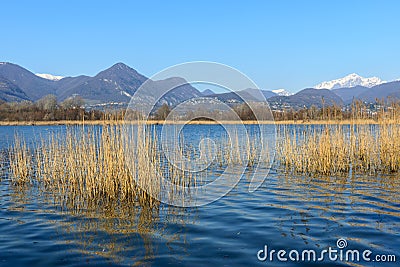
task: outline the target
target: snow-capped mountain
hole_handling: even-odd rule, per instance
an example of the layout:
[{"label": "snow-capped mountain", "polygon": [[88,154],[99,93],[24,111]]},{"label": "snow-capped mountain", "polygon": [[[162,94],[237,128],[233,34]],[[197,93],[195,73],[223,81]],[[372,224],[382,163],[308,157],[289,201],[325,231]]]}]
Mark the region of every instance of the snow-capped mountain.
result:
[{"label": "snow-capped mountain", "polygon": [[355,73],[352,73],[342,78],[333,80],[331,81],[326,81],[314,86],[313,88],[318,89],[329,89],[348,88],[358,86],[362,86],[370,88],[374,86],[382,84],[386,82],[377,77],[373,77],[365,78]]},{"label": "snow-capped mountain", "polygon": [[178,77],[174,77],[163,80],[153,81],[123,63],[117,63],[107,69],[100,72],[94,76],[88,76],[82,75],[75,77],[66,77],[58,81],[48,80],[61,78],[53,75],[44,77],[50,79],[44,79],[24,68],[18,65],[10,63],[0,64],[0,100],[9,101],[21,101],[25,100],[36,101],[49,94],[56,94],[57,100],[62,101],[77,94],[85,100],[88,106],[108,105],[119,106],[126,106],[135,92],[144,82],[149,81],[149,90],[144,93],[143,97],[144,101],[150,101],[156,93],[164,88],[173,88],[180,84],[180,86],[163,96],[159,103],[161,104],[166,103],[172,107],[187,100],[196,97],[203,96],[200,92],[189,84],[185,84],[185,80]]},{"label": "snow-capped mountain", "polygon": [[293,94],[289,92],[284,89],[275,89],[277,90],[272,90],[272,92],[280,96],[288,96],[293,95]]},{"label": "snow-capped mountain", "polygon": [[35,74],[35,75],[45,79],[50,80],[57,81],[63,79],[61,78],[65,78],[63,76],[59,76],[48,74],[42,74],[39,73]]}]

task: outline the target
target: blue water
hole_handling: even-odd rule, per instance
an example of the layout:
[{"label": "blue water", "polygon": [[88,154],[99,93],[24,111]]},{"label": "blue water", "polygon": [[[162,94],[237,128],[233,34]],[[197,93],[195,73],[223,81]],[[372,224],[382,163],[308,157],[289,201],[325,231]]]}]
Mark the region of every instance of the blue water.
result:
[{"label": "blue water", "polygon": [[[42,191],[34,187],[21,188],[11,185],[7,173],[3,173],[0,182],[0,266],[79,266],[86,265],[109,266],[298,266],[338,265],[349,266],[397,266],[400,259],[400,183],[398,175],[374,176],[363,175],[340,177],[316,177],[288,175],[274,168],[260,188],[252,194],[248,192],[249,178],[245,175],[237,186],[227,195],[209,205],[192,208],[179,208],[162,205],[156,210],[147,210],[121,203],[115,206],[101,207],[97,210],[76,211],[66,209],[55,202],[50,192]],[[257,259],[257,253],[267,245],[269,250],[296,250],[313,249],[319,252],[330,247],[337,249],[336,241],[340,238],[346,239],[348,249],[371,250],[373,254],[396,255],[397,264],[392,262],[381,263],[361,261],[356,263],[341,261],[305,262],[281,262],[276,258],[262,262]],[[0,131],[0,150],[4,151],[12,142],[15,133],[25,136],[28,143],[34,143],[37,137],[44,136],[51,132],[66,132],[66,126],[1,126]],[[222,130],[216,126],[201,126],[193,125],[185,127],[186,138],[202,135],[219,135]]]}]

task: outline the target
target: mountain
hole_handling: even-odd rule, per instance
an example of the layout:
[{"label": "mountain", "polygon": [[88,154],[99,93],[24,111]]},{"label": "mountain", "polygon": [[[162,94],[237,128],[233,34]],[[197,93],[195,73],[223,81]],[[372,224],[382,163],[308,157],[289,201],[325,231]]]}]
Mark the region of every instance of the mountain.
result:
[{"label": "mountain", "polygon": [[0,66],[0,77],[7,80],[18,87],[27,95],[29,99],[35,101],[39,99],[48,94],[55,94],[56,88],[56,81],[48,80],[37,76],[31,72],[15,64],[3,62]]},{"label": "mountain", "polygon": [[[222,102],[229,104],[237,104],[242,103],[244,102],[242,98],[236,93],[232,92],[227,92],[229,93],[222,93],[218,94],[210,95],[208,97],[217,99]],[[256,100],[258,99],[248,92],[242,92],[241,95],[247,99],[251,101],[258,101]]]},{"label": "mountain", "polygon": [[57,87],[56,94],[59,95],[63,93],[65,91],[75,87],[79,86],[79,85],[89,81],[93,77],[82,75],[81,76],[73,77],[66,77],[58,81],[57,82]]},{"label": "mountain", "polygon": [[167,90],[172,89],[167,93],[158,101],[156,106],[160,106],[165,103],[171,106],[174,106],[187,100],[192,98],[199,97],[203,97],[202,93],[192,86],[186,82],[183,78],[177,77],[173,77],[162,80],[157,80],[155,81],[149,80],[144,89],[146,90],[145,95],[150,102],[154,103],[154,96],[159,94],[159,93]]},{"label": "mountain", "polygon": [[349,88],[359,86],[367,87],[369,88],[386,82],[384,80],[383,82],[380,78],[376,77],[365,78],[355,73],[352,73],[342,78],[333,80],[331,81],[326,81],[316,85],[312,88],[319,89],[328,89]]},{"label": "mountain", "polygon": [[237,92],[238,93],[231,92],[216,94],[210,95],[207,97],[212,97],[217,99],[225,103],[232,104],[234,104],[243,103],[243,99],[240,97],[243,96],[247,100],[256,102],[260,102],[264,101],[264,100],[278,95],[276,94],[271,91],[248,88]]},{"label": "mountain", "polygon": [[349,87],[345,88],[333,89],[332,92],[333,92],[337,95],[342,98],[343,102],[346,104],[350,104],[353,100],[354,99],[358,99],[361,94],[367,91],[368,91],[369,88],[368,87],[360,86],[354,86],[356,87],[347,88]]},{"label": "mountain", "polygon": [[386,99],[389,97],[396,98],[400,99],[400,81],[392,81],[394,82],[389,82],[374,86],[370,88],[361,86],[358,86],[350,88],[343,88],[331,90],[336,94],[342,98],[345,104],[350,104],[354,98],[356,99],[372,103],[376,101],[376,99],[383,100],[381,99]]},{"label": "mountain", "polygon": [[75,87],[66,91],[63,95],[68,95],[77,94],[83,96],[85,100],[90,100],[91,97],[96,96],[95,100],[102,102],[116,102],[129,103],[129,102],[136,91],[143,83],[147,81],[149,82],[145,94],[150,97],[157,95],[156,92],[160,92],[166,88],[175,88],[162,97],[161,102],[173,106],[186,100],[195,97],[203,96],[198,90],[189,84],[183,79],[179,77],[171,77],[164,80],[159,80],[153,81],[142,75],[132,68],[122,63],[118,63],[107,69],[101,72],[94,77]]},{"label": "mountain", "polygon": [[205,90],[201,92],[203,96],[215,95],[214,94],[216,93],[214,92],[213,91],[209,89],[205,89]]},{"label": "mountain", "polygon": [[260,96],[260,92],[262,94],[265,99],[267,99],[271,97],[276,96],[277,94],[271,91],[265,90],[254,89],[248,88],[249,89],[242,90],[242,92],[246,92],[250,94],[251,95],[256,98],[256,100],[260,101],[264,101],[264,99]]},{"label": "mountain", "polygon": [[[111,104],[121,106],[127,105],[139,87],[146,82],[147,87],[140,97],[144,101],[156,101],[154,96],[168,88],[176,88],[162,97],[156,105],[165,103],[174,106],[186,100],[198,97],[212,97],[229,104],[243,103],[243,99],[235,93],[231,92],[218,94],[209,89],[201,92],[179,77],[172,77],[168,79],[157,81],[152,81],[132,68],[122,63],[118,63],[92,77],[88,76],[67,77],[39,74],[37,75],[15,64],[0,61],[0,100],[7,101],[21,101],[25,100],[36,101],[46,95],[53,94],[57,96],[58,101],[62,101],[72,96],[81,96],[85,101],[87,107],[102,106]],[[377,99],[385,99],[389,97],[400,99],[400,81],[385,82],[376,77],[364,78],[356,74],[351,74],[343,78],[319,84],[315,89],[309,88],[292,95],[284,89],[279,89],[271,91],[247,88],[238,92],[242,97],[255,102],[265,99],[274,107],[287,107],[300,108],[313,105],[322,107],[322,97],[326,105],[337,104],[349,104],[354,99],[359,99],[368,102],[373,102]],[[329,90],[321,88],[329,88]]]},{"label": "mountain", "polygon": [[0,77],[0,100],[2,100],[8,102],[16,101],[29,100],[28,96],[22,91],[19,87],[8,80],[2,77]]},{"label": "mountain", "polygon": [[293,95],[293,94],[289,92],[284,89],[278,89],[270,91],[272,92],[279,96],[288,96]]},{"label": "mountain", "polygon": [[59,76],[48,74],[44,74],[36,73],[35,75],[42,78],[49,80],[57,81],[63,79],[61,78],[65,78],[63,76]]},{"label": "mountain", "polygon": [[[1,84],[0,99],[8,101],[15,101],[28,100],[35,101],[49,94],[53,94],[57,96],[58,101],[62,101],[72,96],[78,95],[83,98],[87,106],[110,104],[127,105],[135,92],[148,78],[123,63],[118,63],[92,77],[88,76],[66,77],[58,80],[51,76],[44,76],[40,77],[25,69],[15,64],[2,62],[0,65],[0,72]],[[189,84],[185,84],[173,90],[167,94],[162,98],[163,103],[174,105],[194,97],[203,96],[200,92]],[[151,85],[149,92],[144,92],[151,96],[155,91],[153,90],[160,90],[166,86],[179,85],[187,82],[182,79],[177,77],[159,81],[149,81]]]},{"label": "mountain", "polygon": [[375,102],[376,99],[380,99],[378,100],[385,99],[385,101],[388,97],[400,99],[400,81],[392,81],[394,82],[390,82],[375,86],[369,89],[357,96],[358,99],[368,102]]},{"label": "mountain", "polygon": [[[60,80],[63,89],[57,89],[58,96],[61,101],[73,95],[79,95],[84,99],[86,103],[91,105],[109,102],[116,103],[128,103],[131,97],[140,85],[147,80],[147,78],[128,66],[122,63],[118,63],[105,70],[100,72],[94,77],[81,76],[64,81],[66,78]],[[68,86],[64,85],[68,82]]]},{"label": "mountain", "polygon": [[323,107],[323,101],[326,106],[336,104],[340,105],[343,104],[343,100],[337,95],[331,91],[326,89],[321,89],[307,88],[293,95],[289,96],[277,96],[269,98],[268,101],[273,109],[280,109],[286,107],[291,107],[296,109],[298,108],[309,107],[313,105],[317,107]]}]

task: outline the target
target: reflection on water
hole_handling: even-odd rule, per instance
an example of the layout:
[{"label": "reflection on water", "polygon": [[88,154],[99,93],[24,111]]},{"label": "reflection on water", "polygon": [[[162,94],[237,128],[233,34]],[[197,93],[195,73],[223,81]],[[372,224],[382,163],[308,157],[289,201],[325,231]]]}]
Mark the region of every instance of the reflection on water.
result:
[{"label": "reflection on water", "polygon": [[[397,193],[400,186],[398,179],[389,176],[376,178],[376,177],[361,176],[343,177],[319,177],[283,176],[281,179],[282,184],[277,184],[274,190],[275,198],[279,204],[270,204],[274,207],[289,210],[300,215],[302,221],[301,225],[307,229],[307,224],[312,217],[308,218],[310,211],[318,214],[318,220],[324,221],[325,226],[320,225],[318,226],[328,230],[335,228],[335,225],[342,227],[345,223],[352,227],[375,227],[376,230],[384,231],[394,235],[398,234],[399,229],[391,227],[396,224],[389,225],[385,224],[383,220],[385,216],[391,217],[397,221],[400,214],[400,198]],[[376,218],[375,222],[371,224],[371,215]],[[296,227],[292,227],[292,236]],[[288,233],[282,232],[282,236]]]},{"label": "reflection on water", "polygon": [[[187,222],[194,224],[194,217],[185,209],[161,205],[150,207],[146,205],[140,206],[128,201],[120,201],[95,202],[83,209],[78,209],[74,203],[62,199],[50,192],[44,192],[32,186],[17,186],[4,182],[2,186],[2,192],[9,192],[2,196],[7,212],[14,216],[7,218],[1,216],[1,220],[9,219],[21,225],[29,225],[32,220],[38,219],[35,215],[40,215],[40,224],[56,227],[52,242],[63,242],[65,246],[73,246],[73,251],[89,257],[99,256],[114,264],[132,264],[141,266],[149,264],[156,257],[158,244],[153,241],[155,237],[161,238],[166,245],[172,244],[177,241],[186,239],[184,232],[168,232],[168,225],[176,224],[183,228]],[[170,250],[174,247],[170,245]]]},{"label": "reflection on water", "polygon": [[[45,256],[48,262],[60,265],[79,265],[83,260],[89,263],[102,264],[143,266],[172,264],[203,265],[206,259],[214,265],[252,265],[259,264],[254,254],[265,244],[275,248],[287,248],[300,249],[311,248],[320,249],[334,245],[335,240],[341,237],[346,238],[353,248],[372,249],[380,253],[390,253],[399,256],[400,211],[399,180],[392,176],[306,177],[272,173],[260,189],[252,194],[247,191],[248,182],[246,178],[227,196],[209,205],[195,209],[185,209],[160,205],[152,208],[126,202],[117,202],[97,203],[83,210],[77,210],[75,206],[70,206],[50,193],[41,191],[34,187],[11,186],[5,178],[1,184],[1,206],[0,229],[3,231],[0,258],[8,264],[18,263],[42,265],[42,261],[34,261]],[[18,258],[6,257],[5,253],[22,245],[27,246]],[[47,253],[54,245],[62,250],[53,253]],[[38,249],[38,243],[43,246]]]}]

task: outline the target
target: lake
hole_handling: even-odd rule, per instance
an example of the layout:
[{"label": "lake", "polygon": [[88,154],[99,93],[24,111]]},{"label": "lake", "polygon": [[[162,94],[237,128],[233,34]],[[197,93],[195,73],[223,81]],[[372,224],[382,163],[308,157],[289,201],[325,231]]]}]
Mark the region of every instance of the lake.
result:
[{"label": "lake", "polygon": [[[0,183],[0,266],[77,266],[86,265],[109,266],[311,266],[376,266],[397,266],[395,262],[376,263],[378,259],[387,259],[395,255],[398,264],[400,257],[400,182],[398,174],[378,175],[363,175],[351,173],[343,176],[311,176],[287,174],[274,165],[262,185],[255,192],[249,193],[250,179],[246,171],[236,187],[222,198],[205,206],[180,208],[162,204],[156,209],[148,210],[122,203],[78,211],[68,209],[56,202],[52,193],[34,186],[19,187],[11,184],[8,173],[3,168]],[[38,138],[44,138],[51,133],[66,133],[66,126],[0,126],[0,159],[7,165],[6,155],[8,147],[13,144],[14,134],[23,135],[29,145],[34,145]],[[348,249],[360,251],[360,261],[340,260],[340,255],[334,260],[329,259],[327,254],[319,261],[296,260],[296,251],[301,255],[304,250],[315,250],[318,259],[323,250],[334,249],[345,254]],[[184,128],[186,140],[193,141],[204,135],[215,137],[221,136],[221,127],[217,125],[190,125]],[[367,250],[372,252],[364,260],[361,255]],[[278,258],[278,250],[285,250],[280,255],[282,259]],[[269,257],[272,250],[276,253]]]}]

